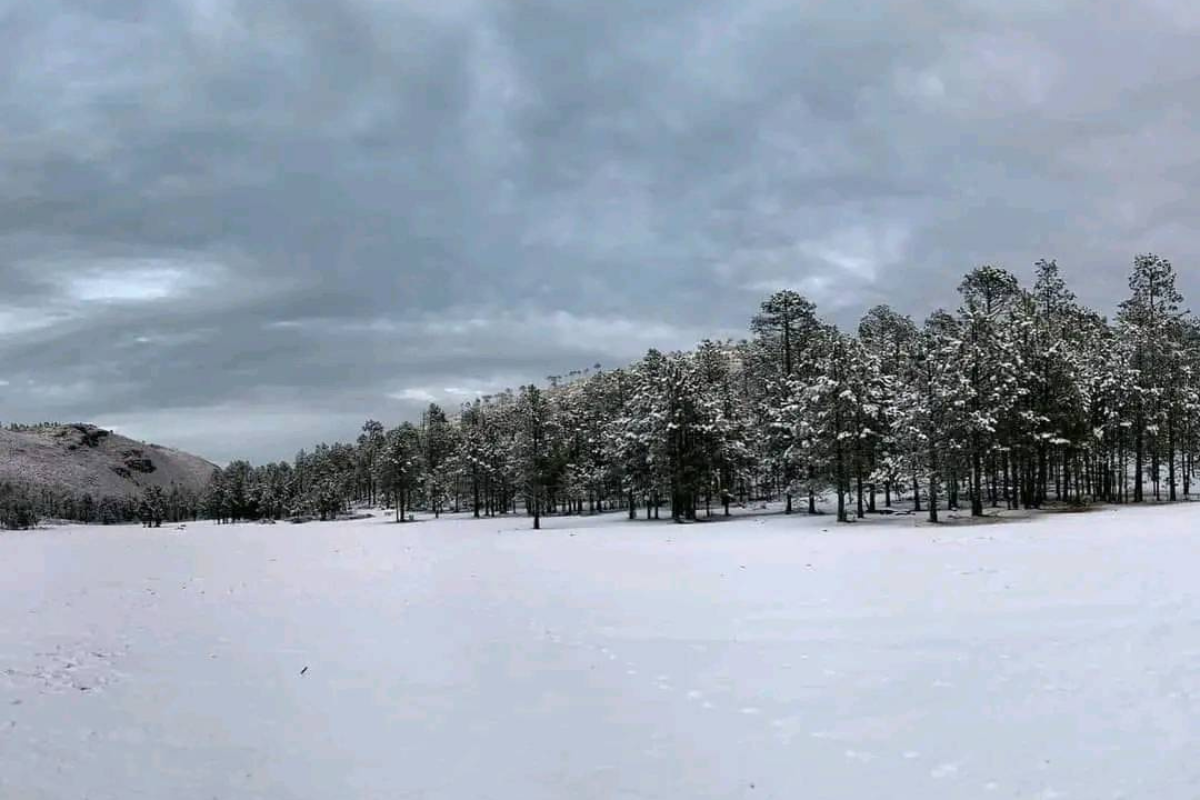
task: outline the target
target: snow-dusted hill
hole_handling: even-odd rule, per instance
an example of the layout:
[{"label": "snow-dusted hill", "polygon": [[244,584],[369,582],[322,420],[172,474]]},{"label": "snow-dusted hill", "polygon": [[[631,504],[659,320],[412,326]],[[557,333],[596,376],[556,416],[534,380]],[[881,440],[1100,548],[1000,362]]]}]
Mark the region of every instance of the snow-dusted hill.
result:
[{"label": "snow-dusted hill", "polygon": [[448,519],[399,526],[379,519],[310,525],[189,526],[186,530],[75,528],[0,536],[0,798],[126,800],[133,798],[637,798],[1195,798],[1200,786],[1200,582],[1200,507],[1180,506],[1055,516],[1024,523],[938,528],[897,521],[837,527],[826,518],[763,516],[712,524],[628,523],[615,516],[547,520],[548,531],[531,532],[525,520]]},{"label": "snow-dusted hill", "polygon": [[196,491],[204,490],[215,466],[205,459],[175,449],[139,442],[92,425],[75,424],[16,431],[0,428],[0,481],[16,481],[54,487],[78,496],[88,493],[94,497],[138,495],[145,486],[155,485],[167,488],[173,482]]}]

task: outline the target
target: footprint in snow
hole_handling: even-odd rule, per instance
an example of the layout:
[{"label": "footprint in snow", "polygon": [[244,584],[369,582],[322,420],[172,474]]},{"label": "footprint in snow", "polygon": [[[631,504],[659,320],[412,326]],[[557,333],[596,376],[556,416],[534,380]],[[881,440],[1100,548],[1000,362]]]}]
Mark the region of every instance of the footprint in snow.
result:
[{"label": "footprint in snow", "polygon": [[952,763],[947,763],[938,766],[931,770],[930,775],[935,779],[942,779],[951,777],[957,773],[958,769],[957,765]]}]

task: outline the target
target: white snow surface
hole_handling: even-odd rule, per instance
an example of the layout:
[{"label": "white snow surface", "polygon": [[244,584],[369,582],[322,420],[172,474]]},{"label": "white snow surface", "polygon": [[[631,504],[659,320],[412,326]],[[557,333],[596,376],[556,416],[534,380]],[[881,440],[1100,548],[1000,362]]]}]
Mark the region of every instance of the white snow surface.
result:
[{"label": "white snow surface", "polygon": [[746,516],[712,524],[628,523],[618,515],[551,519],[536,533],[523,518],[476,520],[460,517],[397,526],[386,519],[299,525],[188,525],[186,530],[83,527],[0,535],[0,797],[27,800],[443,798],[1103,798],[1197,798],[1200,786],[1200,505],[1051,515],[1029,522],[940,528],[893,522],[837,526],[829,517]]}]

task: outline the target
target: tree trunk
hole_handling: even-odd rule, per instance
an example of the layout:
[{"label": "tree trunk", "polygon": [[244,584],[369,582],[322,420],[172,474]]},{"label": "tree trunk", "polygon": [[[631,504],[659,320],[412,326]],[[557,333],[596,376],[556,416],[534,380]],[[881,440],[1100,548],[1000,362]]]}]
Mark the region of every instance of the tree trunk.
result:
[{"label": "tree trunk", "polygon": [[1173,502],[1177,500],[1176,479],[1176,466],[1175,462],[1176,452],[1175,436],[1173,415],[1168,415],[1168,470],[1169,500]]},{"label": "tree trunk", "polygon": [[1133,502],[1138,503],[1143,501],[1144,440],[1144,436],[1142,428],[1143,423],[1139,419],[1135,445],[1135,472],[1134,483]]},{"label": "tree trunk", "polygon": [[981,445],[976,434],[976,440],[973,448],[971,476],[971,517],[983,517],[982,478],[982,462],[980,450]]},{"label": "tree trunk", "polygon": [[856,492],[857,496],[856,517],[861,520],[864,516],[864,485],[861,470],[856,470]]},{"label": "tree trunk", "polygon": [[929,479],[928,506],[929,522],[936,523],[939,521],[938,514],[937,485],[938,481],[938,466],[936,449],[931,440],[929,455],[930,463]]}]

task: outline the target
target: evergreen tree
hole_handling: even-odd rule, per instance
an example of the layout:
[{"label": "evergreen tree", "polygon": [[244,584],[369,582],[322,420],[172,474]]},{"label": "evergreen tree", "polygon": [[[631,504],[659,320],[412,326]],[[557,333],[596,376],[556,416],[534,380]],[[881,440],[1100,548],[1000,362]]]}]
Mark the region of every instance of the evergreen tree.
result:
[{"label": "evergreen tree", "polygon": [[527,511],[533,517],[533,529],[540,529],[542,516],[548,494],[551,414],[548,403],[542,391],[533,384],[520,388],[517,410],[518,427],[516,444],[519,480],[524,493]]}]

